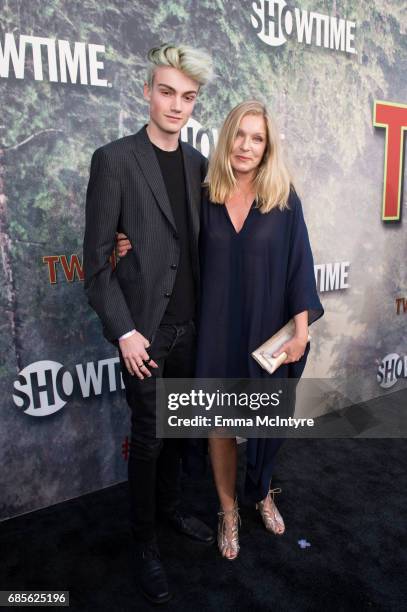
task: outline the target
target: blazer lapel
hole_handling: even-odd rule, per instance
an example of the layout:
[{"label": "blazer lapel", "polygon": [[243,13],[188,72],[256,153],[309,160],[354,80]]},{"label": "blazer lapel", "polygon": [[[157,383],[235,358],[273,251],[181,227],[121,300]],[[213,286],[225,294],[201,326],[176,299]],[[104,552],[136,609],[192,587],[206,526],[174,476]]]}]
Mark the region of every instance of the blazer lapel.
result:
[{"label": "blazer lapel", "polygon": [[172,209],[156,155],[147,134],[145,126],[135,136],[134,140],[135,144],[133,151],[142,172],[155,197],[156,200],[162,211],[175,230],[177,230],[173,214]]},{"label": "blazer lapel", "polygon": [[191,222],[191,227],[195,245],[197,248],[199,232],[200,215],[201,193],[200,174],[194,166],[192,162],[189,148],[181,141],[181,146],[184,160],[185,178],[187,199]]}]

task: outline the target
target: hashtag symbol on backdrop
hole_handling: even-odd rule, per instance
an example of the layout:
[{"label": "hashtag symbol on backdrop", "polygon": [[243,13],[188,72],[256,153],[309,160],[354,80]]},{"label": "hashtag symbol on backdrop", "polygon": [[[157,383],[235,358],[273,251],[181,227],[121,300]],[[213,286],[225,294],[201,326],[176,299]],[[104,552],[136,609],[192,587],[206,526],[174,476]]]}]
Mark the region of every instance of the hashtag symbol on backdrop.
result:
[{"label": "hashtag symbol on backdrop", "polygon": [[126,436],[123,443],[122,444],[122,454],[125,461],[127,461],[129,456],[129,450],[130,446],[129,442],[129,438],[130,437]]}]

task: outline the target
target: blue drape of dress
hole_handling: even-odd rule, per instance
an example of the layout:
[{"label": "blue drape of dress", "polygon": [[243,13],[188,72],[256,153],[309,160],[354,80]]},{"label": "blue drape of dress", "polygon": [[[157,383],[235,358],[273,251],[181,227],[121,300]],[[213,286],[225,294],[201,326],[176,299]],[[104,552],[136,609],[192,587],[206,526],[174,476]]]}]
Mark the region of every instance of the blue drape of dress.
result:
[{"label": "blue drape of dress", "polygon": [[[201,295],[198,328],[196,378],[259,378],[270,377],[251,356],[251,352],[277,331],[295,315],[307,309],[310,325],[322,316],[324,311],[318,296],[315,282],[313,258],[300,200],[294,189],[291,190],[287,209],[281,210],[277,208],[263,215],[253,204],[241,230],[236,232],[225,206],[212,203],[205,195],[202,202],[200,233]],[[254,501],[264,499],[268,491],[276,453],[281,443],[282,439],[248,439],[245,496]],[[304,369],[310,345],[299,362],[283,365],[272,376],[280,378],[300,378]],[[207,440],[195,445],[195,452],[202,452]]]}]

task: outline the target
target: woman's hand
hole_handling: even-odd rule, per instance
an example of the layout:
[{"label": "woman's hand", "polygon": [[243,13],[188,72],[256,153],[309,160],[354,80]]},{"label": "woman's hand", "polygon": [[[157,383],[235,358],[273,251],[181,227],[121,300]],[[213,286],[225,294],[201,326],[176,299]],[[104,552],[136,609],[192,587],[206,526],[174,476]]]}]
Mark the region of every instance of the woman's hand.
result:
[{"label": "woman's hand", "polygon": [[116,256],[120,258],[124,257],[127,254],[128,250],[132,249],[132,246],[126,235],[127,234],[116,232]]},{"label": "woman's hand", "polygon": [[279,350],[273,353],[273,357],[277,357],[284,352],[288,353],[287,354],[287,359],[282,363],[286,364],[295,362],[299,361],[304,354],[307,345],[308,337],[300,336],[295,335],[290,341],[288,341],[281,346]]}]

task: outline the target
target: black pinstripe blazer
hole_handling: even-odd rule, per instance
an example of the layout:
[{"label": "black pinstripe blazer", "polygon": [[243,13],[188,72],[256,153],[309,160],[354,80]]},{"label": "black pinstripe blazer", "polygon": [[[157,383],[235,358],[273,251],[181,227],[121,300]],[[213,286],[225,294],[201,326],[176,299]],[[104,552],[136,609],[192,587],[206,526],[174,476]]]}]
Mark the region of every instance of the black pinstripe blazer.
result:
[{"label": "black pinstripe blazer", "polygon": [[[166,309],[174,284],[180,253],[179,240],[170,202],[155,153],[144,126],[137,134],[125,137],[110,143],[96,150],[92,157],[86,201],[86,221],[83,247],[84,287],[89,303],[102,321],[104,337],[116,345],[119,337],[134,327],[151,342]],[[190,145],[181,142],[185,170],[187,199],[191,231],[192,259],[194,274],[199,288],[198,237],[202,182],[205,177],[207,163],[205,157]],[[134,247],[125,257],[120,259],[114,271],[109,260],[114,247],[115,231],[124,231]]]}]

